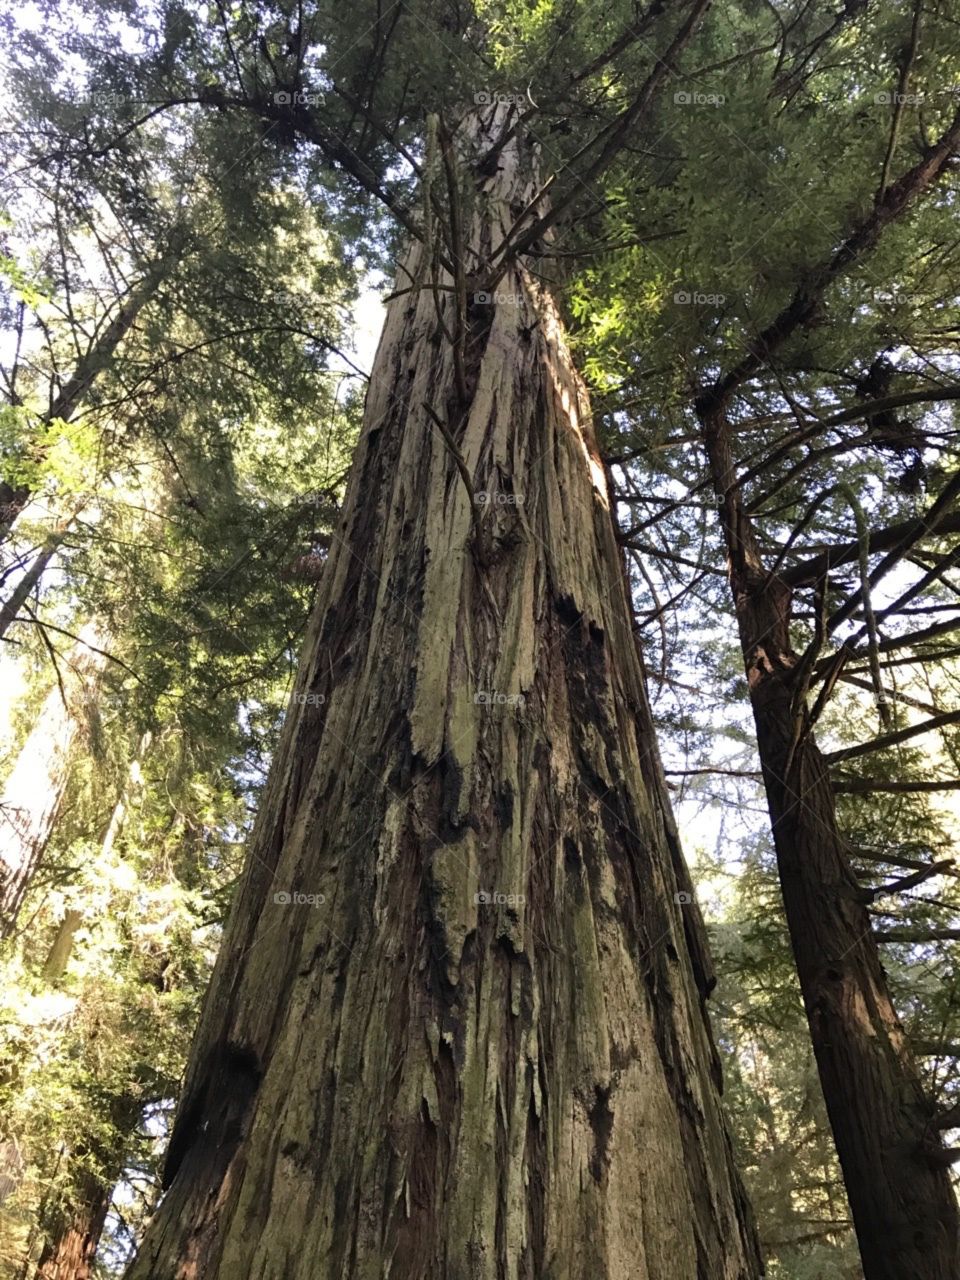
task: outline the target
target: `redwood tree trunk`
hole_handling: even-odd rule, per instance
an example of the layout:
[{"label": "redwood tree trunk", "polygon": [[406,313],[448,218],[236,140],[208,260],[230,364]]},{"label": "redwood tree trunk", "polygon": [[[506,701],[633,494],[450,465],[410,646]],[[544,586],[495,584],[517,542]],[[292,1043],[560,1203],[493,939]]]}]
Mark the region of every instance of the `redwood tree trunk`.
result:
[{"label": "redwood tree trunk", "polygon": [[[294,695],[192,1055],[166,1166],[170,1187],[128,1277],[149,1280],[355,1280],[724,1280],[760,1274],[755,1238],[721,1113],[703,999],[709,984],[701,935],[660,780],[628,601],[584,387],[573,370],[551,299],[527,273],[511,267],[490,298],[470,296],[460,369],[446,334],[457,331],[454,294],[420,287],[433,270],[419,245],[407,255],[377,355],[341,531],[330,552]],[[466,253],[481,263],[536,188],[536,172],[512,142],[492,177],[479,178],[464,221]],[[473,153],[499,133],[493,116],[474,123]]]},{"label": "redwood tree trunk", "polygon": [[753,528],[743,508],[729,442],[729,427],[721,408],[704,416],[706,444],[722,515],[734,599],[777,858],[785,911],[821,1082],[856,1229],[866,1280],[955,1280],[960,1273],[957,1208],[943,1146],[886,983],[862,889],[849,866],[844,841],[838,829],[829,773],[794,695],[797,658],[790,643],[791,589],[764,567]]},{"label": "redwood tree trunk", "polygon": [[73,1166],[76,1171],[53,1210],[41,1215],[45,1237],[33,1280],[90,1280],[97,1250],[113,1197],[114,1189],[124,1170],[133,1137],[143,1114],[144,1102],[138,1094],[119,1094],[109,1101],[107,1133],[98,1135],[87,1147],[68,1157],[68,1167]]},{"label": "redwood tree trunk", "polygon": [[112,1198],[113,1186],[108,1187],[92,1174],[86,1174],[69,1208],[59,1212],[55,1228],[45,1241],[37,1265],[35,1280],[90,1280],[95,1254],[106,1220]]}]

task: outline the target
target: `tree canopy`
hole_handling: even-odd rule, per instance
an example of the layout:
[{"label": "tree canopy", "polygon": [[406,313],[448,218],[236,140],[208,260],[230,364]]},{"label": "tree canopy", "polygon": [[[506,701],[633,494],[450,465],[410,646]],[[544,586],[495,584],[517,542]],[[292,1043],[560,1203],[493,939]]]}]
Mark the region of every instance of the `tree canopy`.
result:
[{"label": "tree canopy", "polygon": [[[101,1276],[121,1276],[160,1197],[160,1171],[190,1045],[284,717],[328,550],[345,538],[341,514],[371,371],[355,323],[371,300],[433,292],[439,346],[449,344],[458,389],[471,389],[469,342],[484,308],[516,306],[502,284],[516,264],[553,299],[592,401],[600,470],[608,487],[667,780],[718,972],[710,1003],[734,1140],[771,1274],[789,1280],[880,1275],[858,1251],[850,1170],[817,1014],[823,965],[804,959],[802,910],[828,892],[842,902],[832,923],[853,1007],[874,1009],[916,1108],[924,1171],[957,1159],[960,993],[956,795],[960,789],[959,237],[960,23],[948,0],[633,3],[413,0],[409,3],[43,3],[5,12],[0,251],[0,671],[8,688],[1,807],[5,915],[0,956],[0,1276],[41,1275],[76,1224],[102,1219],[88,1252]],[[518,139],[537,162],[539,188],[492,243],[470,241],[482,205],[463,140],[466,121],[496,107],[499,132],[475,167],[492,174]],[[479,531],[485,513],[450,425],[436,420]],[[804,819],[833,861],[790,857]],[[411,243],[427,268],[403,274]],[[24,793],[28,760],[41,803]]]}]

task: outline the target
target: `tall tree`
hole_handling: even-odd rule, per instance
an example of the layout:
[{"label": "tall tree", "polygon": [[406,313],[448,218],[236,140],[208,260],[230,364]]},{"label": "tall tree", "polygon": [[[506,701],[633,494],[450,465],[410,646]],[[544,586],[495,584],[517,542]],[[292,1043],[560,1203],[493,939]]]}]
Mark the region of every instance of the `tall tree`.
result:
[{"label": "tall tree", "polygon": [[584,387],[572,367],[550,294],[515,260],[499,270],[494,293],[480,288],[519,208],[541,212],[534,156],[501,107],[469,115],[456,137],[442,138],[457,210],[459,272],[447,274],[420,243],[405,256],[374,367],[342,525],[327,564],[297,683],[296,708],[284,730],[190,1067],[167,1162],[168,1190],[130,1276],[231,1275],[265,1268],[293,1275],[473,1276],[617,1274],[640,1259],[650,1275],[758,1273],[753,1234],[718,1105],[709,1035],[700,1006],[711,981],[674,853],[606,489]]},{"label": "tall tree", "polygon": [[[633,512],[625,538],[641,556],[690,572],[682,589],[654,599],[648,622],[670,627],[669,610],[728,575],[734,614],[801,988],[867,1277],[956,1274],[957,1212],[939,1120],[897,1016],[870,923],[876,895],[851,868],[851,843],[836,819],[830,769],[956,722],[956,710],[936,707],[924,723],[903,724],[907,704],[882,676],[881,659],[910,644],[910,634],[893,634],[957,561],[937,540],[958,527],[955,434],[939,417],[955,398],[956,284],[944,260],[960,130],[955,98],[941,88],[959,64],[956,36],[946,11],[914,5],[881,11],[852,5],[814,34],[795,8],[769,42],[745,41],[737,58],[713,61],[660,115],[668,146],[645,162],[654,194],[644,218],[690,215],[689,226],[661,246],[620,250],[594,271],[594,282],[632,279],[627,298],[611,292],[594,319],[588,309],[602,295],[588,283],[578,307],[603,345],[620,347],[616,361],[594,360],[611,389],[608,430],[626,474],[619,492]],[[851,676],[875,694],[881,737],[820,756],[813,733],[841,676]],[[625,241],[637,218],[615,186],[611,225]],[[741,218],[728,215],[748,169],[756,178]],[[718,137],[742,159],[742,166],[718,163]],[[945,636],[957,623],[950,616],[913,641]],[[640,454],[659,480],[648,505],[649,473],[631,469]],[[785,192],[809,191],[822,170],[818,191],[778,209]],[[901,410],[940,405],[938,416],[901,417]],[[799,619],[798,591],[814,596]]]},{"label": "tall tree", "polygon": [[74,741],[96,702],[98,682],[106,656],[94,627],[88,627],[65,663],[65,680],[61,677],[44,699],[37,720],[18,754],[0,797],[0,936],[7,937],[15,927],[22,900],[40,864],[66,793]]}]

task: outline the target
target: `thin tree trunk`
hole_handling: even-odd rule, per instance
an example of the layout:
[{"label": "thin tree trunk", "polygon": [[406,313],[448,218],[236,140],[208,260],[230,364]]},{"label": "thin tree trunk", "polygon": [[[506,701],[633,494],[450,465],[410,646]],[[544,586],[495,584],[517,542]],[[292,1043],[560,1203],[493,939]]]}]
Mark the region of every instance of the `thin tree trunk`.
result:
[{"label": "thin tree trunk", "polygon": [[42,971],[44,980],[52,983],[58,981],[64,974],[73,949],[74,936],[84,922],[82,912],[69,908],[63,915],[53,943],[48,952]]},{"label": "thin tree trunk", "polygon": [[[7,937],[13,931],[23,899],[39,866],[57,820],[69,778],[69,756],[79,727],[82,707],[66,705],[59,683],[50,691],[6,781],[0,800],[0,936]],[[88,646],[94,642],[94,630],[88,627],[66,663],[66,689],[68,701],[92,698],[104,660],[103,655]]]},{"label": "thin tree trunk", "polygon": [[[381,1280],[745,1280],[760,1273],[755,1237],[721,1115],[703,999],[709,984],[703,942],[670,822],[631,625],[631,614],[583,385],[573,370],[551,299],[527,273],[510,267],[491,299],[463,298],[460,353],[453,280],[429,288],[432,267],[418,245],[406,258],[378,350],[340,535],[331,547],[291,706],[191,1059],[167,1161],[168,1190],[129,1274],[130,1280]],[[536,169],[511,141],[491,178],[474,177],[478,197],[463,220],[463,253],[483,259],[536,189]],[[502,131],[495,112],[474,127],[473,154]]]},{"label": "thin tree trunk", "polygon": [[791,587],[765,570],[753,527],[743,508],[723,408],[704,414],[705,441],[721,512],[729,560],[731,584],[747,676],[789,930],[824,1095],[858,1237],[866,1280],[955,1280],[960,1272],[957,1208],[941,1142],[911,1054],[888,991],[862,889],[848,863],[845,843],[838,829],[829,773],[796,699],[797,658],[790,645]]},{"label": "thin tree trunk", "polygon": [[[149,271],[79,361],[71,376],[52,400],[47,411],[38,420],[42,428],[58,420],[71,421],[90,389],[111,362],[118,348],[129,332],[143,308],[155,294],[163,281],[168,260],[164,259],[155,269]],[[0,542],[8,536],[16,520],[31,500],[32,492],[29,486],[0,481]]]},{"label": "thin tree trunk", "polygon": [[68,1158],[68,1172],[72,1165],[78,1170],[57,1204],[43,1215],[41,1223],[46,1232],[33,1280],[91,1280],[96,1253],[108,1215],[116,1184],[123,1172],[132,1140],[143,1113],[144,1102],[139,1095],[121,1094],[110,1099],[108,1114],[101,1118],[110,1120],[107,1137],[99,1136],[86,1151],[79,1151]]},{"label": "thin tree trunk", "polygon": [[[0,604],[0,638],[2,638],[16,620],[23,605],[38,585],[52,558],[65,539],[70,528],[82,509],[82,504],[51,531],[30,564],[21,575],[9,597]],[[0,577],[0,585],[15,571],[11,568]]]}]

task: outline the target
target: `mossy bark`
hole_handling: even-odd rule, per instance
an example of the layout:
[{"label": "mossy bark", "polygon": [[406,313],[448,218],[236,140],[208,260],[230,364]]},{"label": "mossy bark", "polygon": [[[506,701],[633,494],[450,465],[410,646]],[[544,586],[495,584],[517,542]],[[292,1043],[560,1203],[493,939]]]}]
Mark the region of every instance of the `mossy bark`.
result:
[{"label": "mossy bark", "polygon": [[[469,296],[461,368],[454,356],[455,292],[425,287],[432,269],[419,245],[410,250],[387,310],[341,528],[329,553],[295,691],[191,1059],[167,1163],[168,1189],[129,1280],[341,1280],[731,1280],[760,1274],[753,1229],[721,1114],[716,1066],[703,1004],[712,979],[659,768],[621,563],[585,388],[574,370],[551,297],[523,268],[511,268],[491,295]],[[476,178],[464,226],[465,256],[482,263],[535,189],[535,173],[511,143],[493,174]],[[498,132],[493,112],[462,146],[463,167]]]}]

